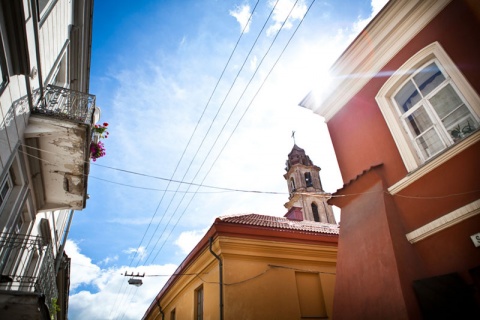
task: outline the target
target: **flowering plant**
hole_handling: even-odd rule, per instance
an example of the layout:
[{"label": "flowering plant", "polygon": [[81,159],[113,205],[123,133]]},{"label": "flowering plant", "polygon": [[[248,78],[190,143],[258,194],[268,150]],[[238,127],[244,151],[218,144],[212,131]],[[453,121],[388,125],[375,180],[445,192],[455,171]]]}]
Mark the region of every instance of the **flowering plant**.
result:
[{"label": "flowering plant", "polygon": [[103,125],[101,125],[95,124],[93,128],[92,129],[93,132],[98,134],[100,138],[108,138],[109,133],[110,132],[106,131],[108,127],[108,123],[104,122]]},{"label": "flowering plant", "polygon": [[90,156],[93,162],[94,160],[94,162],[99,158],[105,156],[106,153],[104,144],[100,141],[96,142],[92,142],[90,146]]}]

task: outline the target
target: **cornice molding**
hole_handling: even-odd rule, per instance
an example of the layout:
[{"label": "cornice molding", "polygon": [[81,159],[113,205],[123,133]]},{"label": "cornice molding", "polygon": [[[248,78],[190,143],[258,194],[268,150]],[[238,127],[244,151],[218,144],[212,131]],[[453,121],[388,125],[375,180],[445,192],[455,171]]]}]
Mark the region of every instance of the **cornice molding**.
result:
[{"label": "cornice molding", "polygon": [[330,246],[322,244],[311,244],[273,241],[253,239],[244,239],[235,237],[219,236],[219,243],[222,255],[234,256],[243,256],[244,258],[257,259],[268,261],[273,258],[278,259],[331,262],[335,263],[338,249],[334,246]]},{"label": "cornice molding", "polygon": [[405,235],[407,239],[412,244],[422,240],[443,230],[453,226],[459,223],[476,215],[480,214],[480,199],[473,202],[457,209],[437,219],[432,221],[417,229]]},{"label": "cornice molding", "polygon": [[332,82],[330,86],[331,90],[323,101],[316,101],[313,91],[299,104],[324,117],[327,122],[374,77],[378,74],[380,70],[444,8],[452,0],[416,0],[414,1],[391,1],[370,23],[352,43],[340,57],[331,68]]}]

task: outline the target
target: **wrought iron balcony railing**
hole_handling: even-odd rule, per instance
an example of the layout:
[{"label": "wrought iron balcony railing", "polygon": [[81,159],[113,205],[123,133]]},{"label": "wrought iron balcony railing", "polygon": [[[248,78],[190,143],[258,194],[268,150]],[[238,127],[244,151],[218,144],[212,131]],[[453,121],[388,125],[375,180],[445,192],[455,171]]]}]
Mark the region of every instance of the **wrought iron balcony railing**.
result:
[{"label": "wrought iron balcony railing", "polygon": [[58,293],[56,283],[56,276],[54,266],[55,262],[51,244],[45,243],[43,237],[11,233],[0,233],[0,271],[1,277],[0,286],[0,290],[23,292],[36,292],[44,295],[46,304],[50,311],[52,311],[54,302],[58,297]]},{"label": "wrought iron balcony railing", "polygon": [[93,117],[95,106],[95,101],[96,97],[93,95],[52,85],[49,85],[45,88],[44,95],[33,109],[32,114],[42,114],[62,120],[72,121],[78,123],[85,123],[91,125],[93,124]]}]

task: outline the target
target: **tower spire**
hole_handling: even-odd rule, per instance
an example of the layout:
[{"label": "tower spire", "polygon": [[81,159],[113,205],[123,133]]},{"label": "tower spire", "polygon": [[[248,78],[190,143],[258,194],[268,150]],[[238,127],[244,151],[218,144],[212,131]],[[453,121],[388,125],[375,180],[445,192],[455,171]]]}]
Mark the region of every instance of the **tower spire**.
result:
[{"label": "tower spire", "polygon": [[[313,164],[308,155],[306,155],[305,150],[297,146],[294,139],[294,145],[291,151],[288,155],[285,168],[287,172],[284,176],[288,183],[289,195],[289,200],[284,206],[289,210],[285,217],[290,217],[291,213],[295,212],[295,219],[298,219],[298,210],[294,210],[300,208],[302,212],[303,220],[308,220],[327,223],[336,224],[332,207],[326,202],[331,198],[331,194],[327,193],[323,190],[319,173],[321,169]],[[295,131],[292,131],[292,139],[294,137]]]}]

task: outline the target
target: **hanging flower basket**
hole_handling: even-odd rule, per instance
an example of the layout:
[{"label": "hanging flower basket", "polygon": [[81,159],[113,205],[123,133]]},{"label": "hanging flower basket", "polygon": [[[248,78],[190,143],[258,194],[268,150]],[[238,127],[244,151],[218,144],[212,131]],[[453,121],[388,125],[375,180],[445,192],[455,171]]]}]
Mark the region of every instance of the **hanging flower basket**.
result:
[{"label": "hanging flower basket", "polygon": [[93,138],[93,139],[90,146],[90,157],[94,163],[97,159],[106,155],[105,145],[99,140],[108,138],[109,132],[107,131],[108,125],[109,124],[105,122],[101,125],[96,124],[93,128],[92,126]]},{"label": "hanging flower basket", "polygon": [[92,129],[93,133],[99,137],[97,138],[108,138],[109,132],[107,131],[108,127],[108,123],[104,122],[103,125],[101,125],[95,124],[93,128]]},{"label": "hanging flower basket", "polygon": [[93,162],[94,160],[94,163],[97,159],[102,157],[106,155],[105,147],[103,143],[100,141],[96,142],[92,142],[90,146],[90,156]]}]

